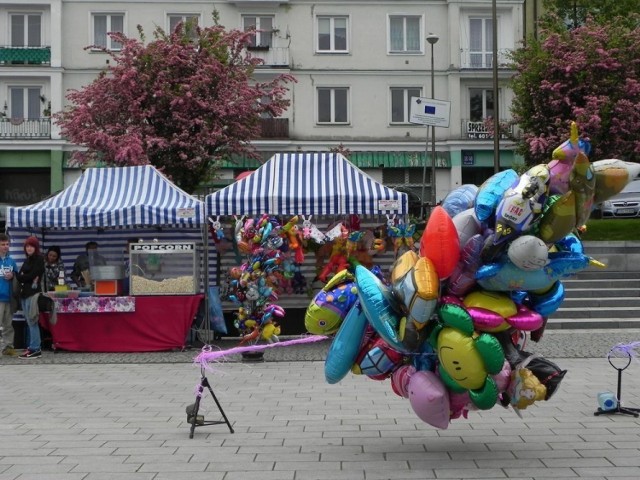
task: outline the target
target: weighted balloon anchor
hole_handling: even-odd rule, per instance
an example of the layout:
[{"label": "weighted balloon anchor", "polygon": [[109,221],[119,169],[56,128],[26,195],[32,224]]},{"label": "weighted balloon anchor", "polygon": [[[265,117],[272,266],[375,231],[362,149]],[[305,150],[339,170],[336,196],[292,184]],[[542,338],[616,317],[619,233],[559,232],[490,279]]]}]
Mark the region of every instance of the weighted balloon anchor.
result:
[{"label": "weighted balloon anchor", "polygon": [[[201,368],[201,381],[197,389],[195,403],[186,407],[187,420],[191,425],[189,438],[192,439],[196,427],[223,424],[227,425],[231,433],[235,433],[221,406],[204,372],[204,368]],[[208,389],[224,420],[206,421],[203,415],[198,415],[200,404],[205,388]]]},{"label": "weighted balloon anchor", "polygon": [[620,414],[631,415],[637,418],[639,415],[640,409],[636,408],[622,407],[621,396],[622,372],[630,365],[632,357],[631,353],[629,351],[625,351],[627,358],[626,364],[622,367],[616,366],[612,360],[612,354],[615,349],[615,347],[608,353],[607,359],[612,367],[617,370],[617,400],[616,407],[611,409],[603,409],[599,407],[597,411],[593,413],[596,416],[614,414]]}]

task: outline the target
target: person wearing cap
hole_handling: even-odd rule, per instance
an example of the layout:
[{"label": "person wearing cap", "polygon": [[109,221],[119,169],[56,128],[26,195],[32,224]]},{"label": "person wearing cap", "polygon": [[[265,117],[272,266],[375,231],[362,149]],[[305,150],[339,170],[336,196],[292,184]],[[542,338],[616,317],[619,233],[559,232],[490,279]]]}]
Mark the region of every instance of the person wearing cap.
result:
[{"label": "person wearing cap", "polygon": [[37,302],[37,294],[41,292],[41,286],[43,278],[45,274],[45,261],[40,252],[39,240],[33,236],[29,236],[24,243],[24,251],[26,258],[17,275],[17,278],[20,285],[20,295],[22,310],[28,326],[29,339],[27,349],[18,357],[24,359],[38,358],[42,356],[41,347],[41,339],[39,325],[39,317],[37,305],[33,305],[33,302]]}]

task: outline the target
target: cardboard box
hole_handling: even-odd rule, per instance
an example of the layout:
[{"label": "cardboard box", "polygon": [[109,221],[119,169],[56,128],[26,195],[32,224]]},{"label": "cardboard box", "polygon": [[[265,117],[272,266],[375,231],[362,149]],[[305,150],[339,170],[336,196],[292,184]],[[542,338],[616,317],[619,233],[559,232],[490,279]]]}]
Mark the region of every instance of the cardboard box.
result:
[{"label": "cardboard box", "polygon": [[116,296],[121,295],[121,280],[96,280],[94,293],[98,296]]}]

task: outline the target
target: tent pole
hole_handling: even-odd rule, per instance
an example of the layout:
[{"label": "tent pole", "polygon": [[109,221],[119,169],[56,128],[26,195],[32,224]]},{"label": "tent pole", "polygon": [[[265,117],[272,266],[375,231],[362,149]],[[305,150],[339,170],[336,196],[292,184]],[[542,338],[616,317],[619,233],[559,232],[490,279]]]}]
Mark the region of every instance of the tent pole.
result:
[{"label": "tent pole", "polygon": [[205,306],[203,318],[205,324],[204,333],[205,331],[206,344],[209,344],[211,340],[210,335],[209,301],[209,280],[208,261],[209,263],[208,255],[209,221],[208,216],[205,215],[205,220],[203,224],[203,243],[204,247],[203,258],[203,266],[204,276],[203,280],[204,294],[204,304]]}]

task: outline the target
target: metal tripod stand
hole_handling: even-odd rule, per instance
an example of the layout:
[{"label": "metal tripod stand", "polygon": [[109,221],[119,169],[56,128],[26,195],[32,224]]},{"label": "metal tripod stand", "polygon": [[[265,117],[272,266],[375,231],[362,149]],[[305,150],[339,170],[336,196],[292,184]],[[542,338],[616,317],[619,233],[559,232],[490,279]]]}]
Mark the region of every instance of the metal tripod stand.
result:
[{"label": "metal tripod stand", "polygon": [[[235,433],[219,402],[205,374],[203,366],[201,369],[201,381],[198,387],[195,403],[187,407],[187,415],[188,421],[191,425],[189,438],[192,439],[196,427],[213,425],[224,424],[228,426],[230,433]],[[198,413],[203,393],[205,388],[208,389],[220,412],[224,420],[206,421],[203,416],[198,416]]]}]

